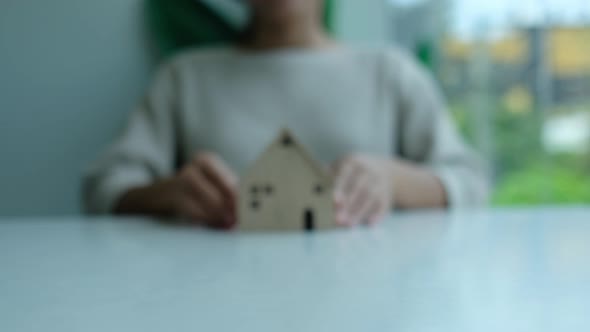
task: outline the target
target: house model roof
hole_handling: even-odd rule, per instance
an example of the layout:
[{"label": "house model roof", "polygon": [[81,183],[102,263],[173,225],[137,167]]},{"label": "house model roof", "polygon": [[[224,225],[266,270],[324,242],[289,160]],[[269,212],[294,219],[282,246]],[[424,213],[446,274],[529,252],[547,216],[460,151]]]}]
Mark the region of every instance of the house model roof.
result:
[{"label": "house model roof", "polygon": [[283,128],[277,137],[265,150],[249,170],[245,174],[246,177],[253,172],[269,152],[276,146],[289,146],[297,152],[305,161],[316,174],[317,176],[325,179],[331,183],[332,178],[328,171],[317,162],[308,151],[293,134],[289,129]]}]

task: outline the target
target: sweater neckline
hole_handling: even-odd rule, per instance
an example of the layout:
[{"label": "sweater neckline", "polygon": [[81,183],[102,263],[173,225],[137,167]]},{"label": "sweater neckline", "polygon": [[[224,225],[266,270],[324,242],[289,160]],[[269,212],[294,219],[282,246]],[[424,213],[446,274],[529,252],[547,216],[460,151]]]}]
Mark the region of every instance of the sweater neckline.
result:
[{"label": "sweater neckline", "polygon": [[278,60],[276,61],[291,59],[314,57],[315,58],[328,56],[339,55],[349,50],[346,46],[338,45],[337,46],[325,48],[311,48],[289,47],[263,51],[252,51],[240,48],[236,46],[229,46],[229,53],[233,56],[240,59],[257,61],[255,60]]}]

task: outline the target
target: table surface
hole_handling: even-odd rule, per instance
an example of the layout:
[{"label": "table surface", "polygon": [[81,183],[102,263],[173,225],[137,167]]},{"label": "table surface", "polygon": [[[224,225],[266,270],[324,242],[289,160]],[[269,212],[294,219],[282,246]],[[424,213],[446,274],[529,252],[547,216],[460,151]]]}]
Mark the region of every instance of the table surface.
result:
[{"label": "table surface", "polygon": [[158,331],[442,331],[590,331],[590,207],[561,209],[485,211],[449,214],[430,212],[394,215],[378,227],[331,231],[322,233],[260,234],[223,233],[196,228],[166,225],[145,219],[7,219],[0,221],[0,331],[86,331],[139,331],[143,332]]}]

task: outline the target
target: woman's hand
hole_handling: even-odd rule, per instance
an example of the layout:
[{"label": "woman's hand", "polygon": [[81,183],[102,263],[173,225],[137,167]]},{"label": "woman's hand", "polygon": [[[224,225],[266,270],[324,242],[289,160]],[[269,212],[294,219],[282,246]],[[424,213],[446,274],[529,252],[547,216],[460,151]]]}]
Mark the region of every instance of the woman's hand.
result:
[{"label": "woman's hand", "polygon": [[337,163],[335,167],[336,183],[335,187],[336,215],[336,222],[343,226],[353,226],[361,223],[374,224],[381,220],[389,211],[393,205],[393,161],[389,159],[359,155],[353,155]]},{"label": "woman's hand", "polygon": [[194,158],[194,160],[181,169],[171,181],[173,190],[172,195],[173,200],[172,204],[174,212],[179,216],[196,221],[202,221],[213,227],[228,228],[235,226],[237,219],[237,177],[217,155],[209,153],[201,153]]},{"label": "woman's hand", "polygon": [[138,214],[182,217],[194,221],[204,222],[210,227],[230,229],[237,223],[237,178],[221,159],[214,154],[203,153],[196,156],[190,163],[185,166],[174,176],[145,187],[135,188],[124,194],[115,207],[114,212],[118,214]]}]

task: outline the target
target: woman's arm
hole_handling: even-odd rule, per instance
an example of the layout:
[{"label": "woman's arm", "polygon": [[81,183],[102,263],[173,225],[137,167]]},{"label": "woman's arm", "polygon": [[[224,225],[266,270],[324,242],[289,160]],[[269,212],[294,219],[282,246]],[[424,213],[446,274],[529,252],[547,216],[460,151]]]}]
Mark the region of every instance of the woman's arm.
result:
[{"label": "woman's arm", "polygon": [[[158,73],[146,96],[132,113],[122,133],[101,157],[98,161],[93,164],[83,179],[83,191],[85,210],[90,213],[99,214],[106,214],[123,211],[115,208],[122,197],[129,191],[150,186],[154,183],[173,175],[175,166],[174,161],[176,156],[175,125],[175,79],[174,72],[171,66],[164,66]],[[133,212],[152,212],[147,209],[143,210],[137,205]]]},{"label": "woman's arm", "polygon": [[94,165],[84,180],[84,194],[87,211],[92,213],[148,215],[186,218],[192,221],[207,222],[210,226],[228,227],[236,223],[236,192],[237,178],[221,159],[214,155],[206,153],[201,153],[177,171],[175,162],[178,158],[177,125],[177,71],[173,62],[160,69],[150,90],[140,105],[133,113],[123,133],[102,158]]},{"label": "woman's arm", "polygon": [[[439,89],[429,73],[410,58],[400,53],[395,53],[390,56],[393,68],[398,74],[398,79],[393,80],[398,97],[397,130],[399,134],[398,150],[399,158],[423,171],[410,171],[408,167],[400,167],[401,173],[409,175],[400,177],[401,181],[418,177],[423,179],[415,182],[414,185],[433,182],[424,179],[429,177],[423,174],[429,173],[441,183],[446,195],[446,205],[451,208],[482,206],[487,202],[488,190],[488,177],[486,165],[464,141],[455,127]],[[414,203],[426,199],[432,193],[427,190],[419,191],[424,197],[420,199],[413,192],[417,187],[411,186],[402,190],[413,198],[404,203]],[[414,208],[417,204],[411,204]],[[417,174],[422,172],[423,176]]]},{"label": "woman's arm", "polygon": [[336,166],[336,179],[335,198],[337,206],[337,223],[346,226],[362,223],[374,223],[378,221],[393,208],[404,209],[433,208],[443,208],[448,206],[448,196],[439,178],[432,172],[425,168],[413,163],[396,159],[363,155],[354,155],[345,159]]},{"label": "woman's arm", "polygon": [[408,161],[398,160],[391,161],[391,169],[393,180],[392,187],[396,189],[392,204],[395,208],[404,209],[435,208],[446,208],[448,205],[448,198],[444,187],[438,176],[429,170],[414,163]]},{"label": "woman's arm", "polygon": [[174,181],[171,177],[170,179],[162,180],[143,186],[134,187],[125,192],[116,202],[112,212],[119,215],[144,215],[161,216],[165,217],[174,215],[176,210],[175,203],[178,191]]},{"label": "woman's arm", "polygon": [[442,98],[431,77],[408,57],[393,51],[386,58],[387,85],[395,95],[395,99],[398,103],[395,114],[397,125],[395,135],[399,138],[396,148],[397,155],[390,157],[359,155],[348,157],[336,166],[336,201],[338,208],[337,221],[342,224],[347,225],[363,222],[374,222],[393,208],[406,209],[435,208],[452,208],[484,205],[487,199],[488,185],[485,166],[465,144],[453,125]]}]

